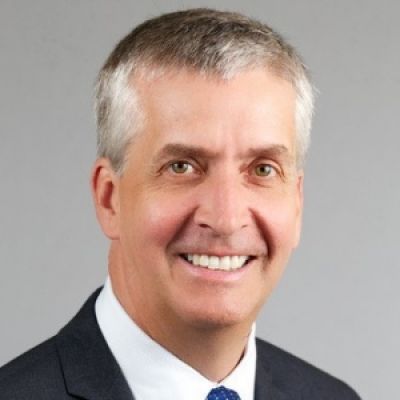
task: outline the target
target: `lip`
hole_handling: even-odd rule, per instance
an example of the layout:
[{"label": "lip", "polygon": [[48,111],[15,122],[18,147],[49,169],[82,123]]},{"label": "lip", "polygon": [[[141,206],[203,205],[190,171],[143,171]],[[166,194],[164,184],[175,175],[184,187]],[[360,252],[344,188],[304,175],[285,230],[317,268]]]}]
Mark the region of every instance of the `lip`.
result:
[{"label": "lip", "polygon": [[203,254],[209,256],[215,256],[219,257],[230,256],[228,257],[237,256],[248,256],[254,258],[255,256],[253,253],[244,251],[243,252],[239,251],[231,252],[233,251],[212,251],[208,250],[204,251],[194,250],[195,251],[189,250],[191,251],[186,251],[178,253],[176,254],[197,254],[201,255]]},{"label": "lip", "polygon": [[[218,270],[213,270],[203,267],[194,265],[184,259],[181,255],[177,255],[178,268],[182,267],[187,274],[193,278],[196,279],[202,280],[209,283],[233,283],[242,279],[247,274],[250,269],[254,268],[253,264],[256,258],[252,258],[242,267],[238,269],[226,271]],[[226,253],[223,255],[227,255]]]},{"label": "lip", "polygon": [[196,246],[196,248],[189,245],[176,245],[171,248],[171,253],[178,255],[179,254],[204,254],[210,256],[224,257],[225,256],[244,256],[255,257],[264,256],[265,252],[262,247],[248,246],[238,246],[232,247],[213,245],[215,246]]}]

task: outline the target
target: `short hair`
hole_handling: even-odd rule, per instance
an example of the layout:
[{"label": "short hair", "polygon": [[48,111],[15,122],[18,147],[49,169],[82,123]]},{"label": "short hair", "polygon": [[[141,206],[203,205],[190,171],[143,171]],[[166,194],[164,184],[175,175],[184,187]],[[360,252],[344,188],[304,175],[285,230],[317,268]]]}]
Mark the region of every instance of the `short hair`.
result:
[{"label": "short hair", "polygon": [[292,84],[296,92],[296,163],[298,168],[302,167],[309,144],[313,107],[313,91],[307,69],[296,50],[277,33],[265,24],[238,13],[199,8],[169,13],[148,20],[139,25],[117,44],[100,71],[97,79],[95,91],[95,106],[98,132],[97,149],[98,157],[107,157],[116,173],[123,174],[127,146],[140,129],[143,117],[132,77],[142,74],[149,76],[153,73],[159,74],[172,69],[187,69],[206,75],[228,80],[234,77],[239,73],[252,68],[263,67]]}]

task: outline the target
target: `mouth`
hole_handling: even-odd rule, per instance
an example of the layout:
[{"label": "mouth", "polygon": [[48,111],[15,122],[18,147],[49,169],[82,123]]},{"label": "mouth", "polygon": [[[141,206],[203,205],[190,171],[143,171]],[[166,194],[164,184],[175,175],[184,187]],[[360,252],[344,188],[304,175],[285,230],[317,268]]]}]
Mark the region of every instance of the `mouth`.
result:
[{"label": "mouth", "polygon": [[213,255],[199,254],[185,254],[180,254],[180,257],[190,264],[203,268],[212,270],[223,271],[233,271],[241,269],[254,259],[257,257],[247,255],[243,255],[223,256],[221,257]]}]

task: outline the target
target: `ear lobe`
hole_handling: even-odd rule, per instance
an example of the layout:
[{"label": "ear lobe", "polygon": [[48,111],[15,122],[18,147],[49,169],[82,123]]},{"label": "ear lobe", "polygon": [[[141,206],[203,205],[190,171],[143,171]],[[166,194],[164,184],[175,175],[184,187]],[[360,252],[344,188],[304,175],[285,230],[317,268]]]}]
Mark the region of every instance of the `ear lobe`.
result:
[{"label": "ear lobe", "polygon": [[101,158],[96,161],[91,174],[91,181],[92,197],[95,205],[96,215],[102,229],[106,236],[112,240],[118,239],[119,235],[119,178],[114,172],[109,160],[105,158]]}]

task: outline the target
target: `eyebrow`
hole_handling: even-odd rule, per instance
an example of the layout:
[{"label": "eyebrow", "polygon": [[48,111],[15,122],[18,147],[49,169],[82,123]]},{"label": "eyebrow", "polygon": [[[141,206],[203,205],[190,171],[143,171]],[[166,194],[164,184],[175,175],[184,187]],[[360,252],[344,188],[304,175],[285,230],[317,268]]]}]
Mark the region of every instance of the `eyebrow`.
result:
[{"label": "eyebrow", "polygon": [[[177,143],[168,143],[158,151],[154,159],[156,162],[168,157],[185,158],[213,159],[217,158],[218,153],[203,147]],[[289,150],[286,146],[278,144],[265,145],[267,146],[249,148],[244,154],[240,154],[240,159],[263,157],[277,159],[286,162],[292,161],[292,157]]]},{"label": "eyebrow", "polygon": [[162,160],[167,157],[188,158],[195,158],[212,159],[217,157],[217,153],[201,147],[183,144],[177,143],[170,143],[163,146],[157,154],[156,152],[155,161]]},{"label": "eyebrow", "polygon": [[293,157],[287,147],[283,145],[272,144],[270,145],[261,147],[251,148],[246,152],[246,157],[262,157],[278,159],[282,161],[289,162],[293,160]]}]

